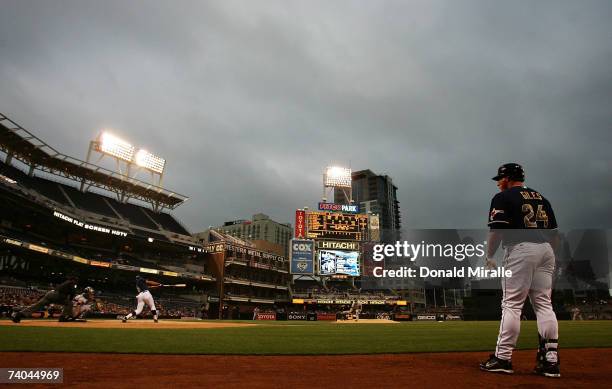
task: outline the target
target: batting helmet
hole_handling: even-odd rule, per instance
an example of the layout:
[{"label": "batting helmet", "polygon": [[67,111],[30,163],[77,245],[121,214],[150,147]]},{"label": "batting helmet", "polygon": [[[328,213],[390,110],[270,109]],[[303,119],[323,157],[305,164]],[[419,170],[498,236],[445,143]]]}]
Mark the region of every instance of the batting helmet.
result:
[{"label": "batting helmet", "polygon": [[499,167],[496,177],[491,178],[495,181],[497,181],[505,177],[506,177],[513,181],[525,181],[525,172],[522,166],[516,163],[506,163]]}]

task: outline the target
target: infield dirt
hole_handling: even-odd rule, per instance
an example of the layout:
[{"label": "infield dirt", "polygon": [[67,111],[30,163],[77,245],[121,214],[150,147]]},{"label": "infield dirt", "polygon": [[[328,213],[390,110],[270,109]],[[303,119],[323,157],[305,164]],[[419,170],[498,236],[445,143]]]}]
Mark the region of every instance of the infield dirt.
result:
[{"label": "infield dirt", "polygon": [[[60,322],[53,320],[27,319],[22,321],[18,325],[35,327],[50,327],[73,328],[87,328],[126,329],[132,328],[137,329],[199,329],[222,328],[243,327],[254,326],[255,324],[242,323],[218,321],[217,322],[209,321],[200,321],[160,320],[157,324],[150,320],[131,320],[125,323],[120,320],[89,320],[86,322]],[[7,320],[0,321],[0,326],[13,326],[17,325]]]}]

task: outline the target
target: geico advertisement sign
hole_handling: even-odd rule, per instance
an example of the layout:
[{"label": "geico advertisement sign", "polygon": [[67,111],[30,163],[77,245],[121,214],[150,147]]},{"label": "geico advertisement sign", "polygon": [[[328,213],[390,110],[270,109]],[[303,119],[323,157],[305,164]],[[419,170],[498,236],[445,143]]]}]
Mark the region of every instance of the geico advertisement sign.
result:
[{"label": "geico advertisement sign", "polygon": [[434,315],[417,315],[417,320],[436,320],[436,316]]}]

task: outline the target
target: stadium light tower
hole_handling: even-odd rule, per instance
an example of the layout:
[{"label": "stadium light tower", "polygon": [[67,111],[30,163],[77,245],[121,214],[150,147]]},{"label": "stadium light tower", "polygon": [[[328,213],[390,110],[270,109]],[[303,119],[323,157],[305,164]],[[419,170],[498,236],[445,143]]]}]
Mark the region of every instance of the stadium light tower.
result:
[{"label": "stadium light tower", "polygon": [[135,163],[139,166],[152,171],[159,174],[163,174],[163,172],[165,165],[165,159],[156,156],[141,148],[135,155]]},{"label": "stadium light tower", "polygon": [[161,186],[166,160],[151,153],[141,148],[135,155],[134,160],[135,165],[141,168],[143,168],[151,172],[152,180],[154,181],[155,174],[158,176],[157,186]]},{"label": "stadium light tower", "polygon": [[105,131],[100,136],[97,143],[95,144],[96,150],[100,152],[117,158],[127,162],[131,162],[133,158],[135,148],[129,143],[115,136],[109,132]]},{"label": "stadium light tower", "polygon": [[[134,146],[128,142],[118,137],[108,130],[103,130],[96,139],[91,141],[89,147],[87,155],[87,163],[91,163],[92,152],[96,152],[100,154],[96,164],[106,156],[113,158],[116,162],[116,171],[120,174],[125,175],[131,178],[135,178],[135,174],[141,169],[148,170],[151,174],[151,178],[150,182],[154,185],[161,186],[166,163],[165,159],[157,156],[144,149],[137,150]],[[85,180],[83,180],[81,186],[81,191],[84,191]]]},{"label": "stadium light tower", "polygon": [[108,156],[116,160],[116,171],[122,174],[129,175],[129,165],[133,160],[135,149],[130,143],[118,137],[107,130],[103,130],[95,140],[90,141],[90,143],[86,159],[87,163],[91,163],[92,152],[96,152],[100,154],[96,164],[104,157]]},{"label": "stadium light tower", "polygon": [[342,190],[351,205],[353,203],[352,196],[352,169],[338,166],[327,166],[323,173],[323,192],[322,201],[327,202],[326,192],[330,188],[334,189],[337,188]]}]

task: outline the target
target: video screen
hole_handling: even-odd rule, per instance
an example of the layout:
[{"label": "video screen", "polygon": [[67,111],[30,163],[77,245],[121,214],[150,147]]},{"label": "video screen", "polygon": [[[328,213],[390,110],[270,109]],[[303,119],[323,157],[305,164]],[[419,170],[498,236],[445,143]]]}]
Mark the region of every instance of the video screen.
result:
[{"label": "video screen", "polygon": [[342,274],[352,276],[360,276],[359,256],[359,252],[355,251],[319,250],[320,275],[327,275]]}]

